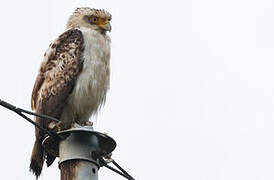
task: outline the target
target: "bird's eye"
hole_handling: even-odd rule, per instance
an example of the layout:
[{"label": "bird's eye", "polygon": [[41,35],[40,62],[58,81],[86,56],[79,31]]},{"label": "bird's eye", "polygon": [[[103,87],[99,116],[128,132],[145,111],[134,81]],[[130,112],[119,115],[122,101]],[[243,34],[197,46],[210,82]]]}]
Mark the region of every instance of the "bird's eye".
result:
[{"label": "bird's eye", "polygon": [[98,21],[98,17],[92,16],[89,18],[91,23],[97,23]]}]

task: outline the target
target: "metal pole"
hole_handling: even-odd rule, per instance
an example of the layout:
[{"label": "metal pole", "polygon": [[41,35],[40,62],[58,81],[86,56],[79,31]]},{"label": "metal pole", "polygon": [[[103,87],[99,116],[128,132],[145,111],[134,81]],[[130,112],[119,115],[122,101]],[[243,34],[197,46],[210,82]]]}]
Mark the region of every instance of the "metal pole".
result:
[{"label": "metal pole", "polygon": [[98,173],[100,166],[99,162],[99,158],[106,155],[110,153],[115,149],[116,145],[115,141],[110,137],[102,133],[93,130],[92,126],[87,126],[81,127],[82,126],[63,131],[57,133],[59,135],[66,138],[57,143],[55,138],[48,137],[44,140],[43,144],[47,152],[53,155],[60,157],[59,162],[59,166],[61,173],[61,180],[98,180]]},{"label": "metal pole", "polygon": [[71,160],[60,164],[61,176],[61,180],[98,180],[98,171],[97,166],[92,163],[84,161],[78,160]]}]

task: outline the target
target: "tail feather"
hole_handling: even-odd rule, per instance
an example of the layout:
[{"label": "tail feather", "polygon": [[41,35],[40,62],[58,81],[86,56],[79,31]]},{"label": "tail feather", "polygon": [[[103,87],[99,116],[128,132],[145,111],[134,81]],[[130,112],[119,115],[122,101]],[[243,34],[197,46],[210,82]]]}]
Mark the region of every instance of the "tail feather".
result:
[{"label": "tail feather", "polygon": [[46,163],[48,168],[50,166],[50,164],[51,166],[54,161],[56,157],[51,155],[47,154],[46,159]]},{"label": "tail feather", "polygon": [[31,158],[31,162],[29,168],[32,173],[36,176],[36,179],[38,179],[38,178],[41,174],[42,169],[45,157],[44,159],[44,153],[41,140],[37,139],[36,138],[33,148]]}]

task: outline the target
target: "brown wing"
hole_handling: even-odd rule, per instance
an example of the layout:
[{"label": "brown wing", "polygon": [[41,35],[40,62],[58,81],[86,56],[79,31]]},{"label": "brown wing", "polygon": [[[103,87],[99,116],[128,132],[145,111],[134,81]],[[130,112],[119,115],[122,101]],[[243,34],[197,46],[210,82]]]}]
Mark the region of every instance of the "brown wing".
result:
[{"label": "brown wing", "polygon": [[[59,119],[63,110],[64,106],[69,95],[72,91],[74,84],[79,73],[81,72],[83,64],[82,59],[82,53],[84,44],[83,37],[81,31],[75,29],[71,29],[60,35],[50,46],[46,52],[44,59],[42,63],[33,89],[31,103],[32,109],[39,113],[51,116]],[[47,128],[49,121],[45,119],[36,118],[35,121],[44,127]],[[41,131],[39,135],[36,133],[37,136],[41,136]]]},{"label": "brown wing", "polygon": [[[83,35],[78,29],[70,29],[58,37],[50,46],[46,52],[33,88],[31,103],[32,109],[38,113],[48,115],[59,119],[62,113],[68,97],[72,91],[77,77],[81,71],[83,66],[82,59],[82,53],[84,45]],[[35,131],[36,138],[31,157],[30,169],[38,178],[41,172],[45,158],[48,166],[52,164],[55,158],[53,155],[45,154],[42,145],[42,141],[45,135],[43,132],[36,128]],[[49,120],[37,117],[34,119],[37,123],[45,128],[48,128]]]}]

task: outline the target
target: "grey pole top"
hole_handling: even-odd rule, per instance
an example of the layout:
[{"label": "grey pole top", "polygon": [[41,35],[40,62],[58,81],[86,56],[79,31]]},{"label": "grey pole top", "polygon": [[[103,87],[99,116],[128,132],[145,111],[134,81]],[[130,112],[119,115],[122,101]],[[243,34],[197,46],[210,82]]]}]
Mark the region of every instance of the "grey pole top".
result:
[{"label": "grey pole top", "polygon": [[59,162],[59,167],[61,170],[61,180],[98,180],[98,171],[100,167],[99,158],[106,155],[111,153],[116,147],[116,142],[110,137],[105,134],[98,132],[93,130],[92,126],[83,126],[85,127],[77,126],[79,127],[69,129],[64,131],[58,132],[58,135],[65,138],[59,142],[55,139],[51,137],[47,137],[43,142],[43,146],[44,146],[47,152],[57,157],[60,157]]}]

